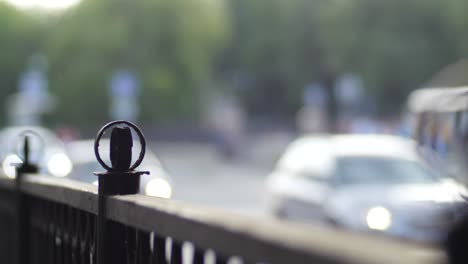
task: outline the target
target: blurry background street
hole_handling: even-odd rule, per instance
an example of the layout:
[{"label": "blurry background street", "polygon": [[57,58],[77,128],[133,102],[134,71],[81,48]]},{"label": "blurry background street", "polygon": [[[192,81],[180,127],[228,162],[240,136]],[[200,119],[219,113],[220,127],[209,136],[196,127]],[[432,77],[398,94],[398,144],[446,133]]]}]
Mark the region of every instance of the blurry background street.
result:
[{"label": "blurry background street", "polygon": [[251,138],[247,148],[234,160],[224,159],[219,154],[215,145],[206,143],[172,142],[152,142],[149,147],[157,154],[172,177],[174,184],[174,199],[193,202],[204,205],[233,211],[254,216],[267,217],[268,213],[265,204],[265,189],[264,184],[267,176],[289,141],[290,137],[287,133],[278,135],[265,135],[263,140],[258,140],[258,136]]}]

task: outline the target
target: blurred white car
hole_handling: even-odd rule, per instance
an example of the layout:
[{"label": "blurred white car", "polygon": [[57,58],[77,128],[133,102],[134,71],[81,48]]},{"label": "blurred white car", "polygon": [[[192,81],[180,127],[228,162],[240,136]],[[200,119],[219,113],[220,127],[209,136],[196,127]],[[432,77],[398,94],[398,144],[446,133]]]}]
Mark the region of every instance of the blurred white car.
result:
[{"label": "blurred white car", "polygon": [[63,142],[51,131],[45,128],[36,126],[18,126],[16,127],[9,127],[5,128],[0,131],[0,154],[1,166],[0,173],[8,177],[14,178],[16,174],[15,168],[13,164],[22,162],[18,154],[22,155],[22,149],[24,139],[21,135],[27,131],[32,131],[32,135],[30,132],[30,161],[38,165],[40,173],[43,173],[58,177],[65,177],[72,171],[72,164],[66,151]]},{"label": "blurred white car", "polygon": [[308,136],[298,139],[290,145],[266,183],[271,210],[277,217],[301,220],[315,220],[358,231],[373,231],[422,242],[436,242],[444,239],[447,230],[461,214],[462,199],[457,191],[458,186],[455,182],[444,180],[434,171],[422,161],[417,152],[413,141],[393,136],[375,135],[331,135],[329,136]]},{"label": "blurred white car", "polygon": [[[142,171],[149,171],[151,175],[142,175],[140,183],[140,192],[146,195],[170,199],[173,194],[173,187],[172,182],[168,174],[155,154],[147,149],[145,157],[137,170]],[[69,177],[69,178],[97,185],[98,183],[98,178],[92,173],[97,172],[104,172],[104,170],[97,161],[94,152],[94,140],[80,140],[67,144],[67,148],[70,154],[73,165],[73,169]],[[109,140],[103,138],[100,143],[100,152],[103,159],[109,156]]]}]

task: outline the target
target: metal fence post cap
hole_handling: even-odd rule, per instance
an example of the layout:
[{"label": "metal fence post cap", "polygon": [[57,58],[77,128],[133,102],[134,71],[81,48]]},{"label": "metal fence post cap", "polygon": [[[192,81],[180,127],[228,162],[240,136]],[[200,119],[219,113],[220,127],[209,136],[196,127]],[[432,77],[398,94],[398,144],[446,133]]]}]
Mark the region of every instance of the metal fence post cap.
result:
[{"label": "metal fence post cap", "polygon": [[[139,192],[140,176],[143,174],[149,174],[149,171],[138,171],[134,170],[141,164],[145,155],[146,147],[146,142],[142,132],[136,125],[128,121],[119,120],[108,123],[101,128],[96,137],[94,144],[94,150],[96,158],[106,172],[94,173],[98,178],[99,193],[112,195],[119,194],[131,194]],[[104,133],[111,127],[114,127],[111,133],[110,146],[110,155],[111,165],[106,164],[102,159],[99,152],[99,144]],[[138,159],[131,165],[133,141],[131,130],[132,128],[139,137],[141,148]]]},{"label": "metal fence post cap", "polygon": [[135,170],[142,162],[145,155],[146,149],[146,141],[143,134],[139,128],[134,124],[128,121],[122,120],[117,120],[119,121],[114,121],[107,124],[101,128],[96,137],[94,145],[94,149],[95,155],[98,161],[101,165],[104,168],[108,171],[112,171],[116,169],[107,165],[102,159],[99,152],[99,144],[102,137],[106,130],[113,126],[123,124],[133,129],[138,135],[141,146],[141,150],[138,158],[133,165],[132,165],[127,169],[131,170]]}]

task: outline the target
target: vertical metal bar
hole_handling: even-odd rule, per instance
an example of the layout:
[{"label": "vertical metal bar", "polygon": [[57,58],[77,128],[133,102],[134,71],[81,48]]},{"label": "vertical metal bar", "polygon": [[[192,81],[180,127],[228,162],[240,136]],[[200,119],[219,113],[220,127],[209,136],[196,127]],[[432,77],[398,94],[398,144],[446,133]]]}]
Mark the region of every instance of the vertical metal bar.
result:
[{"label": "vertical metal bar", "polygon": [[182,243],[179,242],[173,239],[172,242],[171,250],[171,254],[170,263],[173,264],[182,264]]},{"label": "vertical metal bar", "polygon": [[47,215],[46,217],[47,211],[47,205],[46,203],[43,199],[40,204],[41,204],[40,209],[39,208],[41,214],[39,219],[41,227],[40,234],[39,240],[40,238],[39,247],[39,255],[37,260],[35,260],[35,263],[43,263],[48,262],[47,258],[48,252],[48,245],[47,243],[48,239],[47,234],[48,236],[48,230]]},{"label": "vertical metal bar", "polygon": [[38,217],[40,217],[40,212],[38,212],[38,205],[37,200],[33,199],[31,199],[30,204],[31,211],[29,215],[29,219],[28,223],[30,232],[29,233],[29,242],[31,251],[29,252],[30,256],[31,263],[35,263],[36,259],[38,259],[40,254],[39,247],[40,243],[41,245],[39,234],[38,221]]},{"label": "vertical metal bar", "polygon": [[44,263],[49,262],[48,256],[49,250],[48,239],[48,223],[49,225],[48,217],[49,219],[48,212],[49,209],[47,201],[43,200],[41,202],[41,207],[40,212],[41,210],[42,214],[40,219],[42,227],[40,228],[42,229],[41,236],[41,246],[40,250],[41,252],[40,259],[37,260],[37,263]]},{"label": "vertical metal bar", "polygon": [[69,208],[68,212],[69,226],[69,245],[70,255],[69,260],[71,264],[76,264],[77,252],[78,245],[77,238],[77,226],[76,224],[78,220],[78,213],[77,215],[78,210],[74,208],[70,207]]},{"label": "vertical metal bar", "polygon": [[229,260],[230,259],[226,257],[221,255],[221,254],[216,253],[215,252],[216,256],[215,264],[227,264]]},{"label": "vertical metal bar", "polygon": [[131,227],[125,226],[124,228],[125,232],[125,236],[126,244],[125,244],[127,260],[126,264],[136,264],[137,258],[137,254],[138,242],[136,238],[137,234],[136,229]]},{"label": "vertical metal bar", "polygon": [[56,209],[57,215],[56,230],[55,239],[56,259],[56,263],[58,264],[59,263],[63,264],[63,220],[62,209],[63,205],[59,204],[57,204]]},{"label": "vertical metal bar", "polygon": [[49,239],[48,234],[48,216],[47,218],[48,210],[47,203],[43,200],[38,198],[34,198],[30,197],[30,216],[29,220],[30,230],[30,234],[29,241],[31,250],[29,259],[31,264],[38,263],[36,264],[47,263],[51,262],[47,258],[49,250],[49,246],[48,243]]},{"label": "vertical metal bar", "polygon": [[125,231],[125,226],[119,223],[113,221],[107,220],[103,221],[101,217],[100,221],[102,221],[98,230],[98,236],[101,236],[98,240],[98,264],[105,264],[109,263],[116,264],[125,264],[127,259],[127,250],[129,250],[127,243]]},{"label": "vertical metal bar", "polygon": [[30,246],[31,250],[30,255],[31,263],[37,263],[41,256],[41,245],[44,243],[41,240],[41,223],[40,218],[42,218],[42,214],[40,206],[41,206],[40,200],[34,199],[33,201],[31,198],[31,210],[29,219],[30,231],[31,229],[30,236]]},{"label": "vertical metal bar", "polygon": [[19,169],[17,169],[16,186],[17,215],[17,237],[18,241],[17,242],[16,251],[17,259],[19,264],[27,264],[29,261],[29,246],[28,239],[29,234],[28,226],[29,228],[28,217],[28,211],[27,213],[28,207],[27,199],[21,192],[21,179],[24,173]]},{"label": "vertical metal bar", "polygon": [[0,261],[7,263],[17,263],[17,251],[16,249],[19,243],[17,240],[17,223],[16,200],[16,193],[2,188],[0,194],[0,235]]},{"label": "vertical metal bar", "polygon": [[204,262],[204,257],[205,251],[200,249],[196,247],[194,247],[193,261],[193,264],[203,264]]},{"label": "vertical metal bar", "polygon": [[18,204],[18,235],[19,243],[17,249],[18,259],[18,263],[23,264],[28,264],[29,262],[30,251],[29,244],[29,218],[28,213],[29,207],[27,197],[21,193],[20,186],[20,180],[18,180],[17,198]]},{"label": "vertical metal bar", "polygon": [[137,256],[138,260],[137,263],[142,264],[149,264],[150,262],[151,255],[150,244],[150,234],[146,232],[140,231],[138,231],[137,236],[137,243],[138,247]]},{"label": "vertical metal bar", "polygon": [[54,203],[54,231],[53,236],[54,254],[54,263],[59,264],[57,263],[61,263],[60,260],[60,248],[58,242],[59,242],[60,230],[60,219],[59,208],[59,204]]},{"label": "vertical metal bar", "polygon": [[80,253],[81,263],[83,264],[87,264],[91,263],[91,254],[92,236],[93,236],[91,228],[91,217],[89,213],[84,213],[84,219],[82,219],[84,224],[83,228],[84,228],[81,245],[80,246]]},{"label": "vertical metal bar", "polygon": [[17,206],[17,219],[18,227],[17,225],[18,239],[17,243],[16,254],[18,259],[18,263],[23,264],[29,264],[30,253],[29,232],[29,204],[28,197],[22,193],[21,187],[22,183],[22,179],[25,173],[37,173],[38,169],[36,165],[31,164],[29,160],[29,137],[25,135],[24,139],[23,152],[23,163],[16,168],[15,190],[16,194]]},{"label": "vertical metal bar", "polygon": [[85,264],[90,264],[91,262],[91,250],[92,238],[93,234],[91,228],[92,221],[89,213],[85,213],[85,224],[84,239],[81,250],[82,252],[82,263]]},{"label": "vertical metal bar", "polygon": [[87,229],[86,216],[87,212],[80,212],[78,216],[78,222],[79,220],[78,227],[78,245],[79,251],[78,256],[79,254],[78,260],[78,264],[83,264],[87,263],[85,261],[86,241],[87,237],[86,236]]},{"label": "vertical metal bar", "polygon": [[167,263],[166,256],[166,242],[165,238],[161,237],[160,237],[155,234],[153,238],[153,248],[151,262],[153,264],[165,264]]},{"label": "vertical metal bar", "polygon": [[48,210],[48,214],[47,221],[48,222],[47,227],[47,236],[48,252],[47,257],[48,255],[47,262],[53,264],[55,259],[55,204],[51,202],[48,202],[48,207],[47,205]]},{"label": "vertical metal bar", "polygon": [[90,264],[96,264],[97,262],[97,235],[98,230],[97,227],[97,219],[95,215],[89,214],[89,219],[90,233],[89,240],[90,238],[89,251],[89,258]]},{"label": "vertical metal bar", "polygon": [[104,215],[105,213],[105,205],[106,205],[105,201],[106,197],[102,194],[99,194],[98,199],[98,213],[97,222],[98,220],[97,227],[97,263],[100,264],[105,264],[106,262],[105,256],[104,253],[104,235],[106,232],[106,227]]},{"label": "vertical metal bar", "polygon": [[71,248],[71,239],[72,241],[71,235],[71,231],[72,227],[70,221],[70,215],[69,217],[70,210],[69,206],[64,206],[63,209],[63,256],[63,263],[66,264],[70,264],[71,262],[71,257],[72,253]]}]

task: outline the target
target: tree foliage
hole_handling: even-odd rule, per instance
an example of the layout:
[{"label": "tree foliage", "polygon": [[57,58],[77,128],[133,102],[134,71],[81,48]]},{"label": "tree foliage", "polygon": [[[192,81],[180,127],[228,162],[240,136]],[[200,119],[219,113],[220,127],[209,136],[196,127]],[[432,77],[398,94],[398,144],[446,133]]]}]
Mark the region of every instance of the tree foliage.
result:
[{"label": "tree foliage", "polygon": [[[12,7],[0,1],[0,98],[4,99],[10,94],[16,90],[16,86],[17,80],[21,71],[24,67],[28,58],[31,54],[33,52],[38,49],[39,44],[38,35],[38,29],[34,19],[16,10]],[[5,116],[0,116],[0,122],[5,121]],[[5,107],[3,102],[0,106]]]},{"label": "tree foliage", "polygon": [[336,24],[331,28],[328,43],[329,53],[334,63],[338,63],[341,71],[350,71],[360,74],[364,79],[368,92],[376,97],[382,110],[387,111],[391,110],[395,111],[395,106],[401,106],[405,101],[406,95],[413,89],[419,88],[432,75],[446,65],[457,59],[456,41],[451,34],[448,16],[450,5],[443,1],[431,0],[419,0],[407,1],[403,0],[385,1],[380,1],[358,0],[360,1],[337,1],[330,7],[333,14],[328,20]]},{"label": "tree foliage", "polygon": [[121,68],[133,70],[140,79],[142,90],[140,97],[141,121],[150,122],[175,119],[182,120],[196,117],[200,108],[202,94],[223,87],[235,88],[249,113],[271,117],[292,116],[300,108],[302,92],[306,85],[322,78],[327,69],[333,69],[336,75],[351,72],[362,76],[367,93],[377,99],[382,112],[394,111],[404,103],[405,96],[413,89],[417,88],[442,67],[468,55],[468,20],[463,11],[468,7],[465,0],[357,0],[353,1],[335,0],[254,0],[189,0],[83,0],[79,5],[61,14],[39,18],[0,3],[0,94],[1,98],[15,89],[18,76],[32,53],[43,51],[49,59],[49,81],[51,90],[59,99],[59,106],[53,120],[82,126],[92,123],[101,123],[109,118],[108,82],[113,73]]},{"label": "tree foliage", "polygon": [[151,121],[164,119],[190,117],[195,114],[199,88],[210,78],[213,56],[222,43],[225,26],[219,14],[222,10],[222,6],[214,0],[186,1],[136,0],[132,1],[120,0],[102,0],[98,1],[85,1],[75,9],[55,21],[46,45],[51,65],[52,91],[62,98],[58,117],[65,121],[70,119],[82,124],[88,123],[91,115],[96,121],[106,120],[108,116],[108,83],[113,72],[122,68],[129,69],[137,73],[142,87],[141,102],[142,120]]},{"label": "tree foliage", "polygon": [[258,112],[265,115],[287,113],[291,114],[298,106],[303,85],[317,76],[324,59],[324,52],[319,34],[321,8],[323,4],[318,1],[298,0],[291,1],[273,0],[260,0],[256,1],[240,0],[238,1],[229,1],[232,21],[232,33],[233,37],[227,50],[228,54],[223,59],[229,61],[227,69],[232,74],[238,75],[247,80],[247,84],[243,82],[239,85],[246,85],[243,89],[243,94],[247,105],[252,112]]}]

